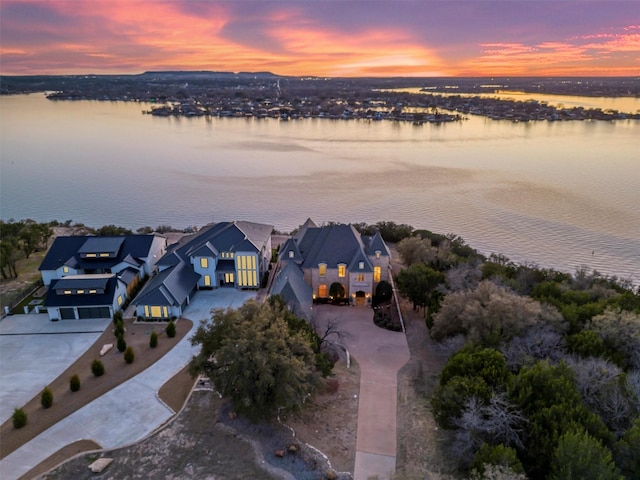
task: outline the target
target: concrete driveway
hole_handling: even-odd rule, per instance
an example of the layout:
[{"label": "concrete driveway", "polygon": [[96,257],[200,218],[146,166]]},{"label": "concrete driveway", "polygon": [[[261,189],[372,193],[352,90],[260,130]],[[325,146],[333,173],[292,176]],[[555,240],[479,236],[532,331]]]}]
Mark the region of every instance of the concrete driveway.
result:
[{"label": "concrete driveway", "polygon": [[[157,393],[161,386],[182,369],[199,349],[191,345],[190,338],[201,321],[210,318],[210,309],[215,308],[236,308],[247,300],[256,296],[256,292],[246,292],[233,289],[220,289],[213,291],[200,291],[182,315],[193,322],[192,330],[160,360],[138,375],[105,394],[56,424],[0,461],[0,479],[16,479],[66,445],[78,440],[91,439],[106,449],[112,449],[136,442],[146,437],[172,417],[175,413],[159,399]],[[83,348],[77,348],[75,356],[70,353],[69,365],[94,342],[105,327]],[[27,354],[26,359],[33,361],[38,351],[30,350],[31,358]],[[52,339],[66,335],[47,335]],[[55,323],[70,329],[64,322]],[[82,323],[68,321],[76,325]],[[42,389],[42,384],[35,393]],[[106,320],[105,328],[110,321]]]},{"label": "concrete driveway", "polygon": [[360,366],[360,393],[358,413],[354,480],[365,480],[370,477],[376,476],[382,480],[387,479],[395,472],[397,444],[396,419],[397,409],[397,372],[410,358],[410,353],[404,333],[388,331],[378,327],[373,322],[373,310],[368,307],[341,307],[322,305],[314,308],[316,318],[320,325],[325,325],[328,320],[338,321],[339,329],[346,334],[343,342]]},{"label": "concrete driveway", "polygon": [[11,417],[14,408],[23,406],[66,369],[97,340],[110,322],[110,319],[85,320],[74,320],[51,322],[47,314],[10,315],[0,320],[0,424]]}]

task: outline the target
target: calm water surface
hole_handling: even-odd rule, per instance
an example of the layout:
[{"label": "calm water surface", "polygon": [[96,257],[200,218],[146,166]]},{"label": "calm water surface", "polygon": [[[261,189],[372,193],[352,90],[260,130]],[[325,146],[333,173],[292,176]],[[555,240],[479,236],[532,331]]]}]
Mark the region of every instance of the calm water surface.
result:
[{"label": "calm water surface", "polygon": [[454,232],[485,253],[498,252],[517,260],[570,271],[584,265],[604,273],[640,281],[640,122],[615,122],[513,123],[473,117],[463,123],[415,126],[404,123],[307,119],[285,122],[270,119],[194,118],[160,118],[141,114],[144,104],[113,102],[52,102],[37,94],[0,98],[0,215],[3,219],[72,220],[94,226],[114,223],[132,228],[165,224],[181,227],[236,218],[271,223],[281,230],[291,230],[310,217],[318,223],[331,220],[349,222],[391,220],[439,232]]}]

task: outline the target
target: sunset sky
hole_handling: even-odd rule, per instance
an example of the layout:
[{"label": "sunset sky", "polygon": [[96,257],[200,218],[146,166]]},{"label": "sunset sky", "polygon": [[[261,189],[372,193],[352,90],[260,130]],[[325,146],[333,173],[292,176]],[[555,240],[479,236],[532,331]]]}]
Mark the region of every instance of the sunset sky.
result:
[{"label": "sunset sky", "polygon": [[8,75],[41,74],[134,73],[157,70],[269,71],[283,75],[350,76],[599,76],[640,76],[640,0],[572,1],[554,0],[490,1],[368,0],[299,1],[215,0],[0,0],[0,73]]}]

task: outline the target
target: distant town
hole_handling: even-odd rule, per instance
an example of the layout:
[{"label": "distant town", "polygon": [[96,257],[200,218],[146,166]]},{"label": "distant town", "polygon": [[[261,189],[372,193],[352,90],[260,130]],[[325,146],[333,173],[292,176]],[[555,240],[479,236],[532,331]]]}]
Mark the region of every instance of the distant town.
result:
[{"label": "distant town", "polygon": [[[640,83],[636,77],[565,78],[337,78],[280,76],[267,72],[248,73],[203,72],[148,72],[138,75],[7,76],[0,77],[2,95],[45,92],[50,100],[134,101],[149,104],[141,112],[157,116],[277,118],[285,121],[303,118],[322,118],[338,120],[401,121],[415,124],[463,121],[467,115],[478,115],[497,120],[509,120],[515,122],[589,120],[640,120],[640,112],[622,112],[610,109],[556,106],[542,101],[509,99],[509,92],[518,93],[600,97],[640,97]],[[490,95],[500,93],[500,98]]]}]

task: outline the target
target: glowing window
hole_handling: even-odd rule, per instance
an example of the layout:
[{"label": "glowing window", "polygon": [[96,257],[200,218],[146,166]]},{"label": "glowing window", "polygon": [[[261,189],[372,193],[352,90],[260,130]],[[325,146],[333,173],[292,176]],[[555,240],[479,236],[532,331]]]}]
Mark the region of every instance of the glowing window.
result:
[{"label": "glowing window", "polygon": [[318,288],[318,296],[322,298],[326,298],[327,296],[327,285],[325,284],[320,284]]},{"label": "glowing window", "polygon": [[79,294],[83,294],[85,293],[83,289],[80,289],[75,293]]},{"label": "glowing window", "polygon": [[162,310],[160,306],[151,306],[151,317],[157,318],[161,318],[162,316]]},{"label": "glowing window", "polygon": [[346,266],[345,264],[342,264],[338,265],[338,277],[342,277],[341,278],[346,276]]},{"label": "glowing window", "polygon": [[364,269],[364,262],[360,261],[362,262],[359,262],[359,269],[362,270]]},{"label": "glowing window", "polygon": [[210,286],[211,284],[211,279],[210,275],[205,275],[204,278],[204,285],[206,286]]},{"label": "glowing window", "polygon": [[73,293],[72,292],[71,290],[65,290],[64,293],[65,295],[69,295]]},{"label": "glowing window", "polygon": [[89,293],[92,294],[96,294],[97,292],[97,290],[93,289],[89,290]]},{"label": "glowing window", "polygon": [[319,264],[319,275],[322,277],[326,276],[326,273],[327,265],[323,263],[321,264]]},{"label": "glowing window", "polygon": [[225,283],[231,284],[234,283],[234,273],[225,273]]},{"label": "glowing window", "polygon": [[168,316],[168,308],[167,306],[163,306],[163,316],[166,318],[168,318],[169,314]]},{"label": "glowing window", "polygon": [[208,268],[208,259],[206,258],[201,258],[200,260],[200,264],[201,268]]},{"label": "glowing window", "polygon": [[375,250],[375,254],[376,258],[380,258],[381,254],[381,251],[377,250],[376,252]]},{"label": "glowing window", "polygon": [[358,274],[357,277],[357,281],[360,282],[364,282],[365,277],[364,274]]},{"label": "glowing window", "polygon": [[123,302],[123,298],[122,295],[119,295],[117,299],[118,305],[121,306]]},{"label": "glowing window", "polygon": [[144,311],[145,317],[150,317],[150,313],[149,306],[145,305],[144,307]]},{"label": "glowing window", "polygon": [[289,258],[294,258],[294,253],[291,249],[289,252]]},{"label": "glowing window", "polygon": [[109,257],[109,253],[100,253],[100,255],[98,256],[103,257]]},{"label": "glowing window", "polygon": [[63,273],[69,273],[69,267],[65,266],[63,268]]},{"label": "glowing window", "polygon": [[87,257],[92,258],[94,258],[98,256],[94,253],[89,253],[85,256]]},{"label": "glowing window", "polygon": [[374,268],[374,273],[373,278],[374,282],[379,282],[381,279],[381,267],[377,266],[375,267]]}]

